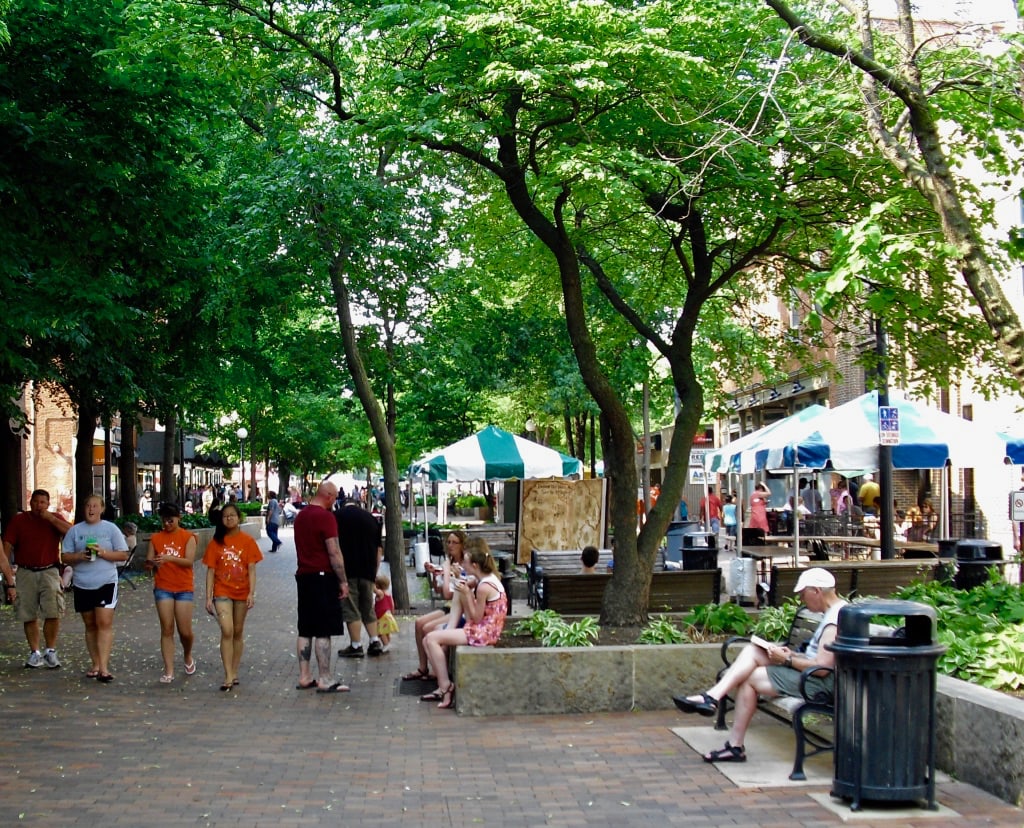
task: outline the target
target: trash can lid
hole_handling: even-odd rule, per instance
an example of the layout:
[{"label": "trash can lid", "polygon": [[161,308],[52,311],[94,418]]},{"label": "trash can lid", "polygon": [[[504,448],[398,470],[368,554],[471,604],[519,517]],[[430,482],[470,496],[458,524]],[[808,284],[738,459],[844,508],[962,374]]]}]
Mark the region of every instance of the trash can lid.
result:
[{"label": "trash can lid", "polygon": [[[905,647],[933,645],[936,616],[935,608],[918,602],[899,600],[869,600],[846,605],[839,612],[835,644],[841,647],[859,647],[876,645],[891,646],[895,644]],[[872,619],[880,616],[902,618],[904,631],[902,636],[872,634]]]},{"label": "trash can lid", "polygon": [[967,538],[956,541],[955,553],[957,560],[1002,560],[1002,547],[999,542],[984,539]]}]

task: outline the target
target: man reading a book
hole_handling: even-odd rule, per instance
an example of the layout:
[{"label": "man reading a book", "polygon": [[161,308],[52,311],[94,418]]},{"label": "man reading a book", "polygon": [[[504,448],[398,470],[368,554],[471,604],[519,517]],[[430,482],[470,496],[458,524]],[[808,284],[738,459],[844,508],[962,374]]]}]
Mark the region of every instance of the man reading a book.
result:
[{"label": "man reading a book", "polygon": [[[760,639],[747,645],[714,686],[704,693],[690,696],[675,696],[673,701],[681,711],[710,717],[716,714],[720,700],[731,694],[735,700],[735,715],[728,739],[722,749],[712,751],[702,757],[708,762],[746,762],[744,743],[745,733],[756,710],[758,697],[799,696],[800,675],[805,670],[816,665],[822,667],[834,667],[834,654],[825,647],[836,638],[839,610],[847,603],[836,594],[834,575],[824,568],[809,568],[802,573],[794,589],[810,611],[823,613],[823,617],[804,652],[795,652],[782,645],[771,644]],[[811,696],[820,690],[832,692],[833,676],[829,673],[824,677],[810,676],[807,686]]]}]

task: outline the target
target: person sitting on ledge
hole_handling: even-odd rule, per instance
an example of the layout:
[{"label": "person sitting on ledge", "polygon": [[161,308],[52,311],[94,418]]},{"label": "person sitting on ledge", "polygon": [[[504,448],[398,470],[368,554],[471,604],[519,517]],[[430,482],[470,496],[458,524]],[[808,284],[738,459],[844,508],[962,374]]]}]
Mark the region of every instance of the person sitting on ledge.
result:
[{"label": "person sitting on ledge", "polygon": [[[752,643],[746,645],[733,663],[723,674],[716,684],[704,693],[688,696],[676,696],[672,699],[679,710],[711,717],[717,713],[720,700],[731,694],[735,700],[735,714],[729,737],[722,748],[703,755],[705,762],[746,762],[744,743],[745,733],[756,710],[759,697],[774,698],[782,695],[799,697],[801,673],[812,666],[834,667],[834,655],[827,647],[836,637],[839,611],[847,602],[836,594],[834,575],[824,568],[809,568],[800,575],[794,590],[810,611],[823,613],[823,617],[804,652],[795,652],[783,645],[772,645],[766,648]],[[832,693],[833,677],[831,673],[823,677],[813,675],[808,679],[807,688],[812,696],[821,691]]]},{"label": "person sitting on ledge", "polygon": [[598,571],[596,567],[600,558],[600,552],[595,546],[589,545],[583,548],[581,555],[581,574],[597,574]]}]

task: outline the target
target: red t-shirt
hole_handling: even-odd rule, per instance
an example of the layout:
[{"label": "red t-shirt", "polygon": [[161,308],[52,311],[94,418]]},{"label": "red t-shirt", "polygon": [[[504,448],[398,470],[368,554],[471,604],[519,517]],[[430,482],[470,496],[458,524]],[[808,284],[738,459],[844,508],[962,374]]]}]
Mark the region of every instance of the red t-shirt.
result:
[{"label": "red t-shirt", "polygon": [[59,564],[59,552],[62,535],[52,524],[31,512],[22,512],[13,516],[3,537],[4,542],[13,545],[15,561],[19,566],[32,567],[44,567]]},{"label": "red t-shirt", "polygon": [[300,510],[294,521],[294,539],[296,547],[297,575],[311,574],[321,572],[333,572],[326,546],[327,539],[339,537],[337,523],[333,514],[319,505],[311,504]]},{"label": "red t-shirt", "polygon": [[385,593],[382,597],[376,600],[374,606],[375,614],[378,620],[387,612],[394,612],[394,605],[392,596]]}]

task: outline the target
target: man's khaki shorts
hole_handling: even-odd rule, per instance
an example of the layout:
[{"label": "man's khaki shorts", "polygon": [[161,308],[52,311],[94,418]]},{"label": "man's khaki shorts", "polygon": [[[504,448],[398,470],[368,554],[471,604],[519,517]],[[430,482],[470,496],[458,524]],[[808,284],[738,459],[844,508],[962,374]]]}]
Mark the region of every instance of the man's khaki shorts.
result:
[{"label": "man's khaki shorts", "polygon": [[17,597],[15,603],[15,612],[17,620],[24,624],[36,620],[41,616],[45,619],[61,618],[65,613],[65,597],[62,589],[59,569],[55,567],[39,571],[33,571],[20,566],[17,572]]}]

